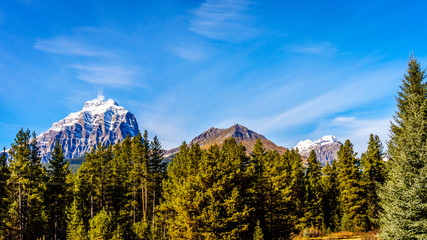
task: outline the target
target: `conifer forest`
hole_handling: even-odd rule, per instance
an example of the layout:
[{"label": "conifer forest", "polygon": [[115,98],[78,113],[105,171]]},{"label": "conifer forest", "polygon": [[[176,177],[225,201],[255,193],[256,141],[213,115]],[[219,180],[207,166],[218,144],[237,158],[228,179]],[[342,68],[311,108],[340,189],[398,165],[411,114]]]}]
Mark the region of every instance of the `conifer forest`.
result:
[{"label": "conifer forest", "polygon": [[157,137],[149,139],[147,131],[113,145],[96,145],[86,154],[82,164],[75,173],[71,172],[61,146],[57,140],[48,165],[42,165],[35,133],[23,128],[17,133],[9,151],[3,150],[0,156],[0,239],[68,239],[72,240],[109,239],[305,239],[341,232],[374,233],[375,239],[427,239],[427,85],[425,79],[425,71],[415,58],[411,57],[396,96],[396,108],[394,119],[390,124],[390,140],[384,143],[373,133],[366,137],[367,146],[366,151],[358,155],[354,150],[351,140],[346,140],[339,150],[336,159],[324,165],[317,160],[314,150],[307,159],[303,159],[295,148],[281,154],[276,151],[266,150],[260,140],[256,142],[250,155],[243,145],[231,138],[220,144],[203,150],[198,144],[182,144],[179,151],[168,164],[163,158],[163,148]]}]

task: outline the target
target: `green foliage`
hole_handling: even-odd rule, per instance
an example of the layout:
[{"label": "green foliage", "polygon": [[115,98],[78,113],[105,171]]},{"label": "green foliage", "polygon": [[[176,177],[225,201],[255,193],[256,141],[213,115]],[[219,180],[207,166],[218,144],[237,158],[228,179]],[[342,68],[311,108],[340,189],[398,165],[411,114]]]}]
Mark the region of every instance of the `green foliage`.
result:
[{"label": "green foliage", "polygon": [[263,236],[262,230],[260,226],[260,222],[258,221],[257,220],[257,225],[256,225],[253,237],[253,240],[263,240],[264,238],[264,234]]},{"label": "green foliage", "polygon": [[262,177],[263,183],[263,194],[265,206],[263,210],[265,225],[260,220],[260,226],[263,230],[266,239],[270,239],[289,238],[292,233],[296,233],[300,226],[300,220],[303,214],[304,188],[304,170],[302,166],[301,158],[297,151],[291,150],[282,155],[274,151],[269,151],[264,154],[262,162],[263,166],[263,173]]},{"label": "green foliage", "polygon": [[9,199],[7,197],[7,187],[6,183],[10,177],[10,172],[9,168],[7,164],[7,157],[5,148],[4,147],[3,152],[0,153],[0,236],[5,236],[6,232],[6,219]]},{"label": "green foliage", "polygon": [[133,231],[137,239],[141,239],[141,240],[145,239],[149,239],[150,237],[150,230],[148,222],[140,221],[133,224]]},{"label": "green foliage", "polygon": [[391,138],[388,146],[390,158],[387,177],[384,186],[380,192],[381,205],[384,210],[380,216],[381,236],[382,239],[427,239],[427,233],[427,153],[427,92],[425,80],[425,70],[422,70],[415,58],[411,58],[408,64],[408,69],[402,82],[401,90],[398,94],[397,101],[397,109],[394,121],[391,125]]},{"label": "green foliage", "polygon": [[306,170],[305,177],[305,189],[304,216],[301,220],[304,228],[311,228],[320,229],[321,227],[323,217],[322,206],[322,195],[323,191],[321,183],[321,167],[320,163],[317,159],[316,153],[312,150],[308,159],[308,166]]},{"label": "green foliage", "polygon": [[165,201],[162,207],[167,217],[168,233],[172,239],[238,239],[239,235],[248,231],[248,220],[251,210],[244,202],[247,187],[246,167],[248,160],[243,146],[236,143],[234,139],[228,139],[223,144],[222,149],[215,145],[207,151],[202,151],[196,143],[188,148],[185,143],[181,146],[181,150],[175,157],[168,169],[169,178],[164,184],[164,193]]},{"label": "green foliage", "polygon": [[[21,129],[12,145],[10,165],[6,165],[6,156],[0,153],[0,176],[6,184],[0,186],[1,195],[0,202],[5,208],[0,209],[1,218],[0,233],[4,239],[34,238],[64,239],[180,239],[288,239],[304,230],[329,232],[341,229],[362,231],[375,227],[376,215],[380,209],[376,196],[379,184],[384,180],[384,165],[381,159],[381,144],[378,137],[371,135],[369,146],[359,163],[350,141],[346,141],[338,153],[338,159],[322,168],[313,151],[310,155],[307,167],[303,166],[301,157],[297,150],[290,150],[281,155],[275,151],[266,151],[258,139],[251,155],[247,154],[244,146],[229,138],[220,146],[215,145],[204,151],[197,143],[190,146],[183,143],[167,170],[163,158],[163,150],[156,136],[150,143],[147,131],[133,138],[127,137],[124,141],[113,146],[103,146],[99,144],[86,154],[84,162],[76,174],[71,174],[60,145],[57,141],[47,171],[41,165],[34,134]],[[393,167],[398,164],[393,161]]]},{"label": "green foliage", "polygon": [[65,160],[61,146],[57,140],[54,148],[51,154],[51,156],[48,174],[49,179],[49,183],[47,187],[45,199],[45,204],[48,210],[47,212],[50,229],[48,236],[49,236],[55,239],[65,239],[66,233],[66,209],[70,202],[69,192],[69,187],[67,183],[67,177],[70,173],[69,167],[69,163]]},{"label": "green foliage", "polygon": [[362,175],[362,183],[364,184],[363,188],[365,189],[365,198],[367,202],[367,209],[366,211],[369,218],[368,227],[370,229],[377,229],[379,226],[378,218],[381,208],[379,204],[378,192],[379,188],[383,183],[385,179],[385,169],[384,162],[382,159],[382,145],[380,140],[378,136],[371,134],[368,145],[368,150],[362,155],[361,160],[361,165],[363,170]]},{"label": "green foliage", "polygon": [[111,239],[113,236],[113,222],[112,218],[111,213],[103,209],[97,213],[89,222],[90,226],[90,228],[88,232],[89,240],[100,240]]},{"label": "green foliage", "polygon": [[68,213],[67,235],[67,239],[70,240],[86,240],[87,238],[87,234],[83,220],[79,211],[77,200],[74,200]]},{"label": "green foliage", "polygon": [[341,230],[358,231],[363,231],[367,229],[368,218],[366,214],[366,199],[364,199],[364,192],[363,185],[361,182],[361,177],[360,164],[353,150],[353,146],[348,139],[340,148],[337,154],[338,156],[338,178],[340,194],[340,210],[342,215]]},{"label": "green foliage", "polygon": [[6,226],[7,226],[6,238],[12,239],[17,238],[24,239],[35,238],[39,238],[44,235],[43,231],[47,221],[45,211],[45,206],[43,203],[43,197],[45,190],[45,186],[43,182],[45,171],[41,164],[38,155],[38,151],[35,133],[31,134],[30,130],[24,131],[22,128],[17,134],[15,140],[12,144],[10,164],[10,177],[7,182],[7,186],[9,198],[8,213]]},{"label": "green foliage", "polygon": [[327,163],[322,170],[322,177],[321,182],[323,191],[322,202],[322,207],[323,217],[322,228],[324,232],[335,231],[339,229],[341,217],[339,199],[340,194],[339,190],[338,175],[338,164],[335,158],[331,164]]},{"label": "green foliage", "polygon": [[119,223],[113,233],[111,240],[123,240],[125,239],[123,230],[120,225]]}]

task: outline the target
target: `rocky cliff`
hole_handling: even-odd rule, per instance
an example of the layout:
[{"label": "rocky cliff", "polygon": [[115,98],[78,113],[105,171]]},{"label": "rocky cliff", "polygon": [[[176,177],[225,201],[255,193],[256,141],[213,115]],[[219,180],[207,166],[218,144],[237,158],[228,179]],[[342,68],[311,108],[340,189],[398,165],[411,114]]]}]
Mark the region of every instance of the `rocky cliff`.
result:
[{"label": "rocky cliff", "polygon": [[315,141],[308,140],[300,141],[294,148],[299,150],[299,152],[304,159],[307,159],[309,156],[311,151],[314,150],[317,156],[317,158],[324,166],[327,162],[331,163],[333,159],[337,159],[337,153],[342,143],[337,140],[337,138],[331,135],[327,135]]},{"label": "rocky cliff", "polygon": [[63,149],[66,159],[83,156],[85,152],[90,151],[92,147],[99,142],[104,145],[113,144],[124,139],[128,134],[132,137],[138,134],[139,131],[137,122],[134,115],[120,106],[112,99],[106,100],[100,98],[86,102],[82,110],[70,114],[65,118],[53,124],[51,128],[37,137],[42,162],[46,162],[50,159],[50,154],[55,144],[56,139],[58,139]]}]

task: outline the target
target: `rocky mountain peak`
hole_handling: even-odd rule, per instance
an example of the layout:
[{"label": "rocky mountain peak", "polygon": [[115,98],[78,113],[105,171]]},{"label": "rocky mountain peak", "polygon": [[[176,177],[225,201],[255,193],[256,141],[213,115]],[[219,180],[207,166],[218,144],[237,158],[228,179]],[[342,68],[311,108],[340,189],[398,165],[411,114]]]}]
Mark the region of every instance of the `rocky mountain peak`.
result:
[{"label": "rocky mountain peak", "polygon": [[[197,143],[201,146],[202,149],[206,149],[215,144],[220,145],[228,138],[234,138],[238,143],[242,143],[247,149],[248,153],[252,153],[253,146],[258,138],[263,142],[265,148],[269,150],[276,150],[281,153],[284,153],[287,149],[283,147],[278,146],[266,138],[264,136],[253,131],[244,126],[237,124],[225,129],[221,129],[212,127],[207,130],[194,138],[193,138],[189,144],[190,145]],[[169,150],[165,151],[165,157],[170,156],[178,152],[180,148],[176,148]]]},{"label": "rocky mountain peak", "polygon": [[316,151],[317,158],[322,164],[326,164],[327,162],[331,163],[333,159],[337,159],[337,153],[339,149],[342,144],[335,136],[331,135],[326,135],[315,141],[308,140],[300,141],[293,149],[298,149],[303,158],[308,158],[312,150]]},{"label": "rocky mountain peak", "polygon": [[106,99],[101,99],[101,100],[97,98],[98,99],[91,100],[86,102],[82,110],[85,111],[92,111],[98,109],[98,111],[100,107],[104,108],[108,108],[114,106],[120,107],[119,106],[115,101],[111,99],[105,100]]},{"label": "rocky mountain peak", "polygon": [[134,115],[120,106],[112,99],[105,100],[103,96],[101,97],[98,98],[85,103],[81,111],[71,113],[63,119],[53,124],[51,128],[44,133],[40,134],[37,138],[40,150],[40,154],[43,162],[48,161],[51,152],[54,146],[56,139],[60,140],[66,158],[73,158],[82,156],[87,152],[95,145],[99,142],[104,145],[113,144],[120,140],[123,140],[128,134],[132,137],[138,134],[139,130]]}]

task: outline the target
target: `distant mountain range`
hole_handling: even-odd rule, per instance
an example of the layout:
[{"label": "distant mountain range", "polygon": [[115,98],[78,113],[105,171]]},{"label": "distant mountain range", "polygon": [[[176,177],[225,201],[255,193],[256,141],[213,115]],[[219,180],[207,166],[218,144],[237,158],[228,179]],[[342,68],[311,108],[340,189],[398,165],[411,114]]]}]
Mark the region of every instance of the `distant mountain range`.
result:
[{"label": "distant mountain range", "polygon": [[[236,124],[226,129],[221,129],[212,127],[198,136],[191,140],[190,145],[197,143],[201,146],[202,149],[206,149],[215,144],[220,145],[228,138],[234,138],[238,143],[242,143],[245,147],[249,154],[252,152],[254,144],[258,138],[263,142],[263,146],[268,150],[277,150],[279,153],[283,153],[288,150],[284,147],[282,147],[277,145],[263,136],[239,124]],[[165,158],[175,154],[179,151],[179,147],[173,149],[165,151]]]},{"label": "distant mountain range", "polygon": [[342,143],[337,140],[337,138],[331,135],[327,135],[315,141],[307,140],[301,141],[293,148],[299,150],[299,152],[304,159],[308,159],[311,151],[314,150],[317,156],[317,158],[324,166],[327,162],[331,163],[333,159],[337,159],[337,153]]},{"label": "distant mountain range", "polygon": [[128,135],[132,137],[138,134],[139,130],[135,116],[130,112],[121,107],[112,99],[106,100],[99,98],[86,102],[82,110],[77,112],[71,113],[63,119],[53,124],[49,130],[39,135],[37,139],[41,157],[43,162],[47,162],[50,158],[50,152],[52,151],[57,138],[63,149],[65,157],[69,159],[83,156],[85,152],[89,152],[93,146],[100,143],[104,145],[117,143],[119,140],[123,140]]},{"label": "distant mountain range", "polygon": [[[104,100],[103,97],[89,101],[87,101],[81,111],[71,113],[63,119],[53,124],[51,128],[37,137],[42,162],[47,162],[50,158],[50,153],[53,149],[56,140],[58,139],[63,149],[65,157],[69,159],[81,157],[99,143],[105,145],[110,144],[114,144],[124,139],[128,135],[131,137],[136,136],[139,132],[138,124],[135,117],[132,113],[120,106],[112,99]],[[198,143],[202,149],[206,149],[215,144],[221,145],[227,138],[234,138],[238,143],[242,143],[250,154],[252,152],[254,144],[258,138],[263,142],[264,148],[268,150],[275,150],[282,154],[286,152],[287,148],[277,145],[262,135],[251,130],[239,124],[236,124],[228,128],[223,129],[212,127],[199,135],[190,141],[189,145]],[[337,152],[342,144],[333,136],[325,136],[315,141],[307,140],[299,142],[294,148],[298,149],[304,160],[308,158],[311,150],[315,151],[319,160],[323,165],[337,157]],[[171,160],[175,154],[179,151],[179,147],[165,151],[165,158]]]}]

